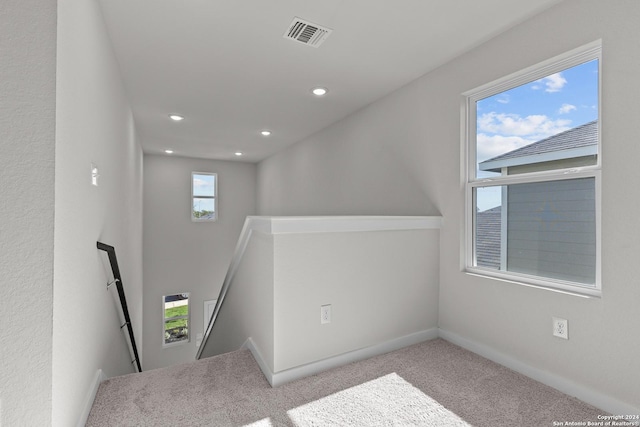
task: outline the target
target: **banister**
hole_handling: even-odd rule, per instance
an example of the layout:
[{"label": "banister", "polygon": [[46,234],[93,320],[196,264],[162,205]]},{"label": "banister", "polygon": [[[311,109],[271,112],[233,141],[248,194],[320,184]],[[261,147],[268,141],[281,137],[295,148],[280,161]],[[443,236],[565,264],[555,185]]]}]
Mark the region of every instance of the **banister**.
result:
[{"label": "banister", "polygon": [[120,272],[114,247],[98,241],[97,244],[97,248],[107,253],[113,274],[114,280],[108,283],[107,288],[115,283],[122,309],[125,323],[119,326],[121,330],[126,325],[134,358],[133,363],[135,362],[138,372],[142,372],[141,364],[138,353],[135,340],[132,326],[125,295]]}]

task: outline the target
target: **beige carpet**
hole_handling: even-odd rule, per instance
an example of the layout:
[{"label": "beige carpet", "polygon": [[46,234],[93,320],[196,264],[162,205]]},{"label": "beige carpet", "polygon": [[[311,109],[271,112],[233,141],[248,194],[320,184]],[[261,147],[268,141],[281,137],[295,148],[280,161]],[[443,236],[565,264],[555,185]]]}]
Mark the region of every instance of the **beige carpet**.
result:
[{"label": "beige carpet", "polygon": [[296,426],[304,427],[311,426],[354,426],[361,425],[374,426],[391,424],[401,426],[411,425],[464,427],[469,425],[454,414],[394,373],[379,378],[347,389],[287,411],[288,416]]},{"label": "beige carpet", "polygon": [[182,365],[109,379],[101,384],[86,426],[240,426],[263,427],[288,426],[492,426],[553,426],[554,421],[596,421],[601,411],[441,339],[436,339],[329,371],[271,389],[248,350],[239,351]]}]

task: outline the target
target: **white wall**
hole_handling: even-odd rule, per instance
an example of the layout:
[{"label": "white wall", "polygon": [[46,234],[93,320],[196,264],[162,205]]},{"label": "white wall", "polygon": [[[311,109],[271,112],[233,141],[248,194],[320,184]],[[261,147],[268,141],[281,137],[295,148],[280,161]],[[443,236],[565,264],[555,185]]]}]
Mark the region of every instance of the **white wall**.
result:
[{"label": "white wall", "polygon": [[[137,344],[142,343],[142,154],[118,68],[97,2],[80,0],[58,0],[57,99],[56,114],[55,232],[53,327],[53,425],[67,426],[76,424],[82,417],[85,402],[95,382],[97,372],[101,369],[107,377],[133,372],[125,338],[120,328],[117,307],[106,286],[108,268],[96,246],[97,240],[115,246]],[[91,186],[91,162],[99,167],[99,187]]]},{"label": "white wall", "polygon": [[[364,232],[280,234],[274,236],[274,373],[387,342],[409,335],[437,328],[438,301],[439,230],[385,230]],[[330,304],[332,320],[329,324],[320,324],[320,306]]]},{"label": "white wall", "polygon": [[[258,164],[258,210],[260,214],[298,214],[313,210],[347,214],[389,212],[406,215],[417,210],[438,211],[444,216],[441,240],[439,328],[487,347],[543,371],[563,377],[583,388],[603,393],[616,401],[639,408],[640,341],[636,339],[640,325],[640,292],[634,267],[640,257],[640,227],[636,218],[640,208],[636,185],[640,180],[640,168],[635,164],[640,154],[635,120],[640,114],[637,98],[640,91],[640,53],[638,49],[640,2],[629,0],[606,2],[595,0],[569,0],[525,22],[329,128]],[[590,42],[603,38],[602,155],[602,244],[603,298],[586,299],[468,275],[461,272],[461,251],[464,199],[461,172],[460,116],[461,93]],[[569,319],[570,341],[559,340],[551,336],[551,316]],[[378,191],[374,192],[369,179],[375,180]]]},{"label": "white wall", "polygon": [[[144,155],[144,276],[144,348],[143,369],[151,369],[194,360],[196,352],[195,337],[197,333],[203,333],[203,301],[217,298],[246,216],[255,214],[256,176],[256,165],[251,163],[198,159],[153,155]],[[162,349],[162,295],[190,292],[191,324],[191,342]],[[193,171],[218,173],[218,219],[214,222],[191,222],[191,175]]]},{"label": "white wall", "polygon": [[405,145],[425,139],[424,122],[420,109],[410,110],[420,104],[420,96],[414,91],[401,91],[388,97],[383,105],[377,103],[368,107],[365,114],[356,114],[312,136],[308,139],[260,163],[258,185],[258,214],[266,215],[440,215],[429,189],[420,179],[420,174],[406,168],[399,154]]},{"label": "white wall", "polygon": [[7,0],[2,2],[0,17],[0,127],[0,200],[0,273],[2,277],[2,306],[0,316],[0,425],[12,426],[47,425],[51,424],[51,381],[53,274],[53,261],[55,102],[56,2],[35,0]]},{"label": "white wall", "polygon": [[[269,382],[274,386],[324,370],[395,349],[436,336],[438,312],[439,217],[326,216],[322,217],[249,217],[245,223],[242,236],[234,255],[233,266],[226,278],[228,287],[214,327],[206,340],[200,357],[207,357],[238,349],[245,342],[252,351]],[[332,306],[332,321],[326,325],[320,323],[320,307],[327,304]]]}]

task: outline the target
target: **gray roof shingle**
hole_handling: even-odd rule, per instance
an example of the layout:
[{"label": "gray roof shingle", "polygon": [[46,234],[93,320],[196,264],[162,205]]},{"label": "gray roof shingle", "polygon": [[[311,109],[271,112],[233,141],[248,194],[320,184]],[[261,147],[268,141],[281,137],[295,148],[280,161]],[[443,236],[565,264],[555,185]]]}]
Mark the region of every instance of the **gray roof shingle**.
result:
[{"label": "gray roof shingle", "polygon": [[549,153],[556,153],[558,152],[592,146],[597,147],[598,139],[598,121],[595,120],[560,133],[509,152],[503,154],[484,161],[479,164],[480,170],[491,170],[488,164],[497,162]]},{"label": "gray roof shingle", "polygon": [[476,213],[476,262],[479,267],[485,267],[495,269],[500,269],[501,249],[501,205],[497,207]]}]

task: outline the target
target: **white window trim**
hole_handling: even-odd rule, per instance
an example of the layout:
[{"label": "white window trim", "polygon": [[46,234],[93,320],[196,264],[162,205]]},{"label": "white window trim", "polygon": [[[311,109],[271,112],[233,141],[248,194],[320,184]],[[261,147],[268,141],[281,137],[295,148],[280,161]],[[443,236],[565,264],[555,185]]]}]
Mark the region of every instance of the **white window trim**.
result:
[{"label": "white window trim", "polygon": [[[179,293],[170,293],[162,296],[162,347],[165,348],[177,346],[189,343],[191,340],[192,331],[192,327],[190,319],[191,315],[191,293],[187,293],[188,309],[186,316],[178,316],[171,318],[165,318],[165,297],[173,295],[184,294],[183,292]],[[165,343],[165,324],[167,320],[179,319],[181,318],[186,318],[187,322],[188,332],[187,339],[171,343]]]},{"label": "white window trim", "polygon": [[[601,266],[601,179],[602,123],[601,119],[602,81],[602,41],[598,40],[584,46],[466,92],[462,94],[461,119],[462,171],[464,191],[464,243],[462,265],[464,272],[474,275],[581,296],[602,297]],[[474,266],[475,244],[473,225],[475,221],[475,204],[473,198],[473,190],[478,187],[500,186],[528,182],[556,181],[566,179],[591,178],[595,179],[595,207],[596,259],[595,286],[499,270],[495,270]],[[596,165],[514,175],[498,176],[490,178],[476,178],[476,146],[475,142],[477,119],[475,106],[477,101],[595,59],[597,59],[599,68],[598,77],[598,144]]]},{"label": "white window trim", "polygon": [[[192,222],[213,222],[217,221],[218,217],[218,178],[217,173],[205,172],[192,172],[191,177],[191,218]],[[205,175],[214,176],[214,197],[204,196],[194,196],[194,188],[193,184],[195,175]],[[193,212],[193,204],[194,198],[205,198],[214,200],[214,214],[213,218],[207,219],[202,219],[194,217]]]}]

